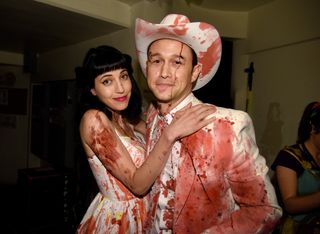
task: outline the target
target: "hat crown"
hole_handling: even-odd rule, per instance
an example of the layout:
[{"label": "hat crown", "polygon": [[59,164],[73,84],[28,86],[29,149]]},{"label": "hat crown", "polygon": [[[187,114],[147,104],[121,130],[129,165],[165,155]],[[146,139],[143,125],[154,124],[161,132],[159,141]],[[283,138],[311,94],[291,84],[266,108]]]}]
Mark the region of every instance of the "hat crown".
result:
[{"label": "hat crown", "polygon": [[187,45],[194,50],[198,58],[198,63],[201,64],[201,72],[192,90],[196,90],[207,84],[214,76],[219,66],[221,58],[221,48],[222,50],[221,42],[218,31],[216,30],[214,26],[204,22],[191,22],[185,15],[175,14],[167,14],[159,24],[154,24],[138,18],[136,21],[135,33],[136,41],[136,48],[140,65],[145,76],[147,75],[147,71],[148,49],[150,44],[157,40],[166,38],[179,41]]},{"label": "hat crown", "polygon": [[160,24],[169,25],[179,25],[186,24],[190,23],[190,21],[186,16],[177,14],[170,14],[168,15],[164,18],[163,19]]}]

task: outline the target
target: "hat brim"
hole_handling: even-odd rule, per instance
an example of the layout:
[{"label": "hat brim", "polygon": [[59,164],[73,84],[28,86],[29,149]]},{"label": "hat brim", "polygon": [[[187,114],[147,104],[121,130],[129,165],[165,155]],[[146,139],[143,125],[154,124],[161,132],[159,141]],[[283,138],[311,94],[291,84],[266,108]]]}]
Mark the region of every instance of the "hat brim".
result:
[{"label": "hat brim", "polygon": [[180,25],[153,24],[138,18],[136,21],[135,36],[137,55],[142,71],[146,77],[146,73],[147,51],[150,44],[155,41],[161,39],[172,39],[180,41],[193,49],[198,58],[198,63],[202,65],[202,71],[194,86],[193,90],[197,90],[207,84],[214,76],[218,69],[220,62],[222,49],[221,40],[218,31],[211,25],[206,23],[200,22],[189,23]]}]

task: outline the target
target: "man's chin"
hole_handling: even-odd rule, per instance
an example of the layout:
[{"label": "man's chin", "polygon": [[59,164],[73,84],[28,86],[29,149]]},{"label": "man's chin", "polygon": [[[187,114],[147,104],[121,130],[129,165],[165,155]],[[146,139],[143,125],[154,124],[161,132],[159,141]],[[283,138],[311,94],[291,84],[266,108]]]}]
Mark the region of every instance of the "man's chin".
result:
[{"label": "man's chin", "polygon": [[156,98],[159,103],[168,103],[172,101],[172,97],[171,93],[170,95],[165,94],[167,95],[164,95],[160,93],[159,95],[159,93],[155,95]]}]

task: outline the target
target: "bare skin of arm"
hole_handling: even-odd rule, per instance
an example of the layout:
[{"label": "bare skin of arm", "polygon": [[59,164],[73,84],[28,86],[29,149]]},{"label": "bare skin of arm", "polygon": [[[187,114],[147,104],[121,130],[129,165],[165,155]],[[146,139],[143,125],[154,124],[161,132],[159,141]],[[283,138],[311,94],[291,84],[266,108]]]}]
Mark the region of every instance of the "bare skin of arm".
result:
[{"label": "bare skin of arm", "polygon": [[134,126],[134,130],[144,135],[146,135],[146,124],[144,120],[141,120],[138,124]]},{"label": "bare skin of arm", "polygon": [[95,155],[99,158],[108,171],[119,180],[132,192],[137,195],[144,195],[149,189],[164,167],[170,154],[173,145],[175,141],[198,130],[212,122],[212,118],[205,118],[216,110],[212,106],[201,104],[189,108],[177,113],[171,124],[165,128],[157,143],[141,167],[137,168],[133,162],[128,152],[117,135],[111,122],[104,113],[96,110],[90,110],[86,112],[81,121],[80,126],[80,134],[84,148],[88,157]]},{"label": "bare skin of arm", "polygon": [[277,178],[282,198],[286,211],[291,214],[307,212],[320,208],[320,191],[308,195],[300,196],[297,193],[297,175],[295,171],[283,166],[277,166],[276,169]]}]

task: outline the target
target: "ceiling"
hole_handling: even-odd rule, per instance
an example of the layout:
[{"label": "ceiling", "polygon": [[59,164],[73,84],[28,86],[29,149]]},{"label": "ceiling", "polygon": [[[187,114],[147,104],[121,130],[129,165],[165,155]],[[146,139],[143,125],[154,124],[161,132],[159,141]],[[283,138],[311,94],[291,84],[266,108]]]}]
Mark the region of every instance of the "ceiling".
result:
[{"label": "ceiling", "polygon": [[[63,46],[74,44],[110,33],[123,28],[123,27],[112,23],[64,10],[41,3],[30,0],[0,0],[0,51],[23,53],[27,51],[39,52],[39,53]],[[189,4],[194,4],[207,9],[211,9],[233,11],[249,11],[254,8],[274,0],[185,0]],[[116,0],[131,5],[144,0]],[[149,1],[156,1],[154,0],[146,0]]]}]

